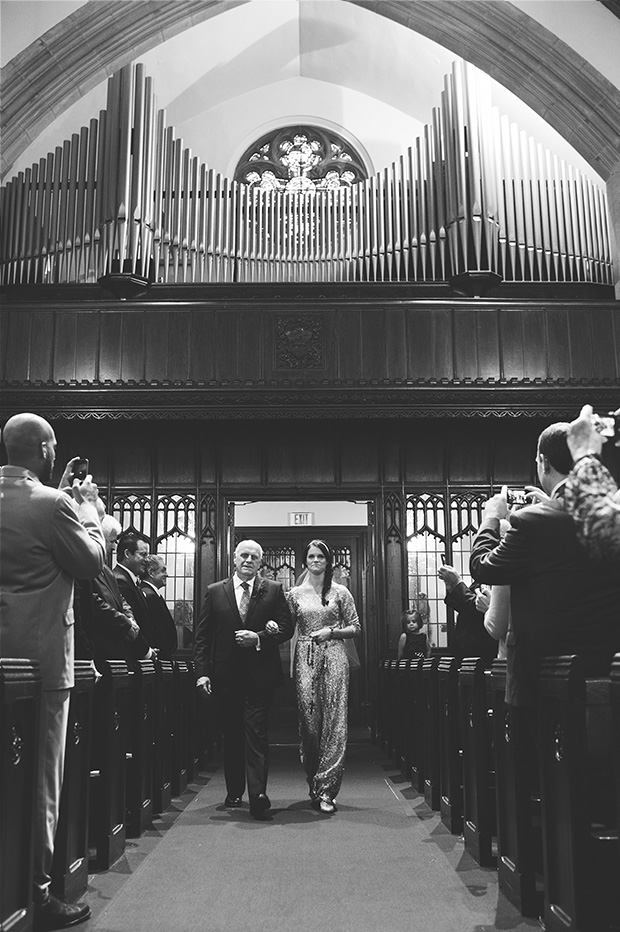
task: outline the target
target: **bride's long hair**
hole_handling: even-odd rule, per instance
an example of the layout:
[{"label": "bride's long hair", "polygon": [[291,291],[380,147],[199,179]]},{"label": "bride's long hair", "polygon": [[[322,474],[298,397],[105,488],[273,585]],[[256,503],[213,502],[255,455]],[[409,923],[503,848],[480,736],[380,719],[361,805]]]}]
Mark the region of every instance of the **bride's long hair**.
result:
[{"label": "bride's long hair", "polygon": [[325,572],[321,596],[322,604],[327,606],[328,602],[326,597],[332,585],[333,569],[333,564],[334,558],[331,548],[322,540],[318,539],[314,539],[307,544],[304,550],[302,559],[305,568],[307,565],[307,557],[311,547],[317,547],[325,557],[327,562]]}]

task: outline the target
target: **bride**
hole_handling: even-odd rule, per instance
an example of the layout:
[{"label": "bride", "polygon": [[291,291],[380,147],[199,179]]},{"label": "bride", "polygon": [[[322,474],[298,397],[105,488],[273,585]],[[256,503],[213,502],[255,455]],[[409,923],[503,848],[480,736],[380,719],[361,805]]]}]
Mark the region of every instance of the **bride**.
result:
[{"label": "bride", "polygon": [[324,813],[335,813],[335,800],[341,785],[346,747],[349,673],[349,662],[344,640],[356,637],[361,629],[353,597],[346,587],[333,582],[333,552],[323,540],[312,540],[304,549],[303,560],[306,571],[303,582],[289,591],[287,597],[292,617],[297,626],[294,668],[298,706],[301,761],[306,774],[313,808]]}]

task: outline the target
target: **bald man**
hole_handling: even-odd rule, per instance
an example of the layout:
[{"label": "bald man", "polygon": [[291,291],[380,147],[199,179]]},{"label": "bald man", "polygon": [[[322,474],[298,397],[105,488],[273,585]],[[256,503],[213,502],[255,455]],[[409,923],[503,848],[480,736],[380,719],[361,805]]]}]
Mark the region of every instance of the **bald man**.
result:
[{"label": "bald man", "polygon": [[51,480],[56,454],[56,438],[50,424],[38,415],[26,413],[9,418],[2,433],[9,464],[0,468],[0,494],[2,502],[0,522],[0,657],[28,657],[39,662],[42,681],[41,715],[38,756],[38,775],[34,838],[34,925],[36,930],[59,929],[81,922],[91,914],[87,904],[66,904],[50,894],[50,876],[62,782],[70,690],[73,685],[73,591],[75,578],[92,579],[102,571],[106,549],[97,509],[98,491],[90,475],[84,481],[70,480],[71,468],[77,457],[69,462],[61,480],[62,491],[44,485]]}]

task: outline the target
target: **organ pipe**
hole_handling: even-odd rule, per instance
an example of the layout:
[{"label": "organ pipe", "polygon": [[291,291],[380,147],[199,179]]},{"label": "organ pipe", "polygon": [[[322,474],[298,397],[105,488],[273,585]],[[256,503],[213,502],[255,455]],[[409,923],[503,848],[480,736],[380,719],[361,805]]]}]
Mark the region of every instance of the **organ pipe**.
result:
[{"label": "organ pipe", "polygon": [[18,174],[0,189],[0,280],[4,285],[93,282],[111,273],[130,273],[148,281],[168,283],[318,281],[445,281],[464,272],[491,271],[506,281],[589,281],[610,285],[613,279],[605,191],[492,108],[489,80],[472,66],[457,62],[445,79],[440,104],[419,138],[390,166],[356,185],[320,190],[266,190],[227,179],[190,152],[158,107],[151,82],[141,65],[124,67],[109,79],[106,108],[90,124],[28,169]]}]

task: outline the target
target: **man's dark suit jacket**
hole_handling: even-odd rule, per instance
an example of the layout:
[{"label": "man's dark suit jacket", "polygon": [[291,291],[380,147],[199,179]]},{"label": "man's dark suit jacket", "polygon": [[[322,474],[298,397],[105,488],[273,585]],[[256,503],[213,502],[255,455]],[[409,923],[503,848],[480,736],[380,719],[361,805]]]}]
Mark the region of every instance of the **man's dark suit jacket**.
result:
[{"label": "man's dark suit jacket", "polygon": [[[237,606],[232,578],[208,586],[206,593],[196,634],[194,653],[197,677],[206,675],[212,678],[215,686],[251,679],[260,689],[268,690],[277,687],[282,681],[282,670],[278,645],[292,637],[294,626],[281,584],[258,577],[255,582],[246,619],[242,622]],[[237,647],[234,632],[239,629],[247,629],[259,633],[261,650]],[[265,626],[270,619],[278,623],[280,631],[276,637],[266,634]]]},{"label": "man's dark suit jacket", "polygon": [[[149,647],[154,647],[155,630],[151,621],[149,609],[143,593],[140,587],[135,585],[128,571],[117,563],[113,572],[121,594],[132,610],[135,620],[139,626],[141,634]],[[135,660],[135,652],[133,651]]]},{"label": "man's dark suit jacket", "polygon": [[132,642],[126,638],[131,626],[126,611],[126,607],[115,574],[106,564],[99,576],[92,581],[93,601],[93,638],[95,646],[95,659],[123,659],[130,662],[144,657],[150,647],[141,633]]},{"label": "man's dark suit jacket", "polygon": [[476,595],[475,590],[467,586],[461,581],[450,591],[446,593],[445,603],[457,612],[457,617],[451,645],[453,654],[458,660],[462,660],[466,657],[481,657],[486,666],[490,666],[498,651],[498,642],[489,635],[484,626],[484,614],[475,608]]},{"label": "man's dark suit jacket", "polygon": [[507,701],[512,705],[530,706],[535,704],[538,665],[543,656],[577,654],[583,658],[586,676],[608,675],[614,652],[620,651],[620,575],[601,563],[590,560],[578,540],[574,523],[559,500],[526,507],[510,515],[511,528],[500,543],[499,520],[492,518],[484,521],[473,543],[469,570],[475,579],[491,585],[511,585],[512,630],[507,639]]},{"label": "man's dark suit jacket", "polygon": [[158,657],[162,660],[170,660],[173,653],[177,648],[177,630],[173,619],[164,599],[152,586],[144,582],[139,586],[146,600],[149,612],[151,625],[150,632],[154,640],[150,645],[158,650]]}]

